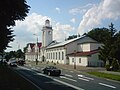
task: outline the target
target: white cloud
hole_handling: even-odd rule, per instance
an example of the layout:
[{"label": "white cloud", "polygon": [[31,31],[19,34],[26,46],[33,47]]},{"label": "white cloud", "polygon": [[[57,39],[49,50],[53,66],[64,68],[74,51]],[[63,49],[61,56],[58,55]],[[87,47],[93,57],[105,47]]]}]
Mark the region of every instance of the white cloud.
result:
[{"label": "white cloud", "polygon": [[42,35],[42,31],[41,30],[44,24],[45,24],[45,20],[48,19],[49,19],[53,27],[53,36],[54,40],[62,41],[64,40],[66,36],[68,36],[71,31],[75,29],[69,25],[66,24],[66,25],[58,23],[54,21],[50,18],[49,17],[40,15],[36,13],[33,13],[29,15],[29,17],[28,15],[24,21],[16,21],[16,25],[13,29],[15,30],[14,33],[16,36],[14,42],[10,43],[10,45],[14,48],[8,49],[7,50],[7,51],[16,50],[18,49],[18,45],[19,43],[21,48],[25,47],[27,43],[31,43],[31,42],[35,43],[36,41],[36,37],[32,34],[37,34],[40,42],[41,42]]},{"label": "white cloud", "polygon": [[56,7],[56,10],[59,14],[61,12],[60,8]]},{"label": "white cloud", "polygon": [[55,40],[61,41],[65,40],[65,38],[69,36],[71,31],[74,30],[74,27],[71,26],[67,24],[65,25],[63,25],[58,22],[59,23],[54,24],[53,31],[54,29],[53,34],[54,41]]},{"label": "white cloud", "polygon": [[73,17],[70,21],[70,22],[75,23],[76,21],[75,17],[74,19]]},{"label": "white cloud", "polygon": [[79,25],[78,30],[78,31],[81,35],[86,32],[90,30],[96,26],[97,25],[101,24],[102,22],[102,20],[107,19],[113,19],[114,20],[118,18],[119,16],[120,18],[120,9],[119,11],[120,7],[120,0],[114,0],[116,1],[110,0],[103,0],[99,5],[95,5],[87,11],[83,17],[83,18]]},{"label": "white cloud", "polygon": [[80,7],[74,8],[70,10],[69,9],[69,13],[75,15],[83,13],[85,13],[89,7],[90,9],[90,7],[94,5],[92,4],[87,4],[87,5]]}]

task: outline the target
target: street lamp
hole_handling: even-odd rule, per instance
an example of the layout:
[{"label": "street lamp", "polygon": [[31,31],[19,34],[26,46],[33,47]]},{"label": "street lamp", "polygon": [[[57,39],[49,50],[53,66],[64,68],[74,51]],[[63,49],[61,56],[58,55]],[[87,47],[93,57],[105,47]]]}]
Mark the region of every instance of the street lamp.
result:
[{"label": "street lamp", "polygon": [[76,50],[74,50],[74,69],[76,69]]},{"label": "street lamp", "polygon": [[35,62],[36,60],[36,65],[38,65],[38,36],[37,34],[32,34],[35,35],[37,37],[37,41],[36,44],[37,47],[35,48],[37,49],[36,53],[36,57]]},{"label": "street lamp", "polygon": [[20,47],[20,43],[19,42],[15,42],[18,44],[18,47],[17,47],[19,51]]}]

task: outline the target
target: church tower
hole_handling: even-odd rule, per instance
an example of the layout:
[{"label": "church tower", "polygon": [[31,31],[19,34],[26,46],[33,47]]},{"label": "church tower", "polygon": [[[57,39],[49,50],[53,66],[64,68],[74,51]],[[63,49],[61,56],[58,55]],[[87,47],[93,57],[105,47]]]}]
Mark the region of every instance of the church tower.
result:
[{"label": "church tower", "polygon": [[45,22],[45,24],[42,29],[42,47],[45,47],[49,45],[53,40],[53,30],[51,24],[50,26],[50,21],[47,19]]}]

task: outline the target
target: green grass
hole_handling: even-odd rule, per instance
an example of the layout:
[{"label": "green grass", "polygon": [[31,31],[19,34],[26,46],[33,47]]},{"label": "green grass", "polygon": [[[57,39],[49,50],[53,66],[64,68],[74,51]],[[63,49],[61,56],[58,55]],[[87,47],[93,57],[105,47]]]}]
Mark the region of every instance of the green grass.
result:
[{"label": "green grass", "polygon": [[38,89],[29,82],[20,76],[5,65],[0,65],[0,90],[36,90]]},{"label": "green grass", "polygon": [[120,81],[120,75],[108,74],[109,73],[97,72],[87,72],[90,74],[100,77],[109,79],[113,80]]}]

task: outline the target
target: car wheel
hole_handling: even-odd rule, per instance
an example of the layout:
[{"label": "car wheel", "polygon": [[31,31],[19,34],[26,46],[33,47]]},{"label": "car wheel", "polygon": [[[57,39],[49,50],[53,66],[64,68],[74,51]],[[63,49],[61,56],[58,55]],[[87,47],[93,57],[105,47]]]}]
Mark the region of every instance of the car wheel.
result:
[{"label": "car wheel", "polygon": [[49,71],[48,73],[49,77],[51,74]]}]

